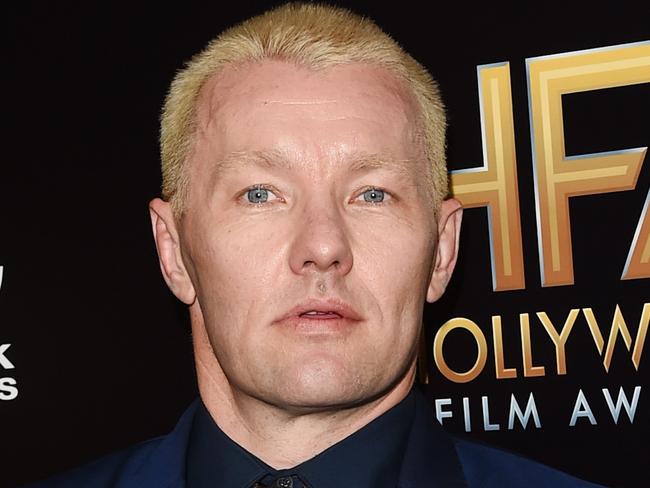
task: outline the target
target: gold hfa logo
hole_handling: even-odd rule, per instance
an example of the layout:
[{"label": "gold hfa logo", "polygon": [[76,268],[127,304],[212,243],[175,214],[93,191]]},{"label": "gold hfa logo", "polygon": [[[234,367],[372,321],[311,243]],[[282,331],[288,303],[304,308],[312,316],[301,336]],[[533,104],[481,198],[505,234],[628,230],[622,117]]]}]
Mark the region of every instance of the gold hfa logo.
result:
[{"label": "gold hfa logo", "polygon": [[[567,157],[565,151],[561,95],[650,82],[650,41],[643,42],[526,59],[529,102],[538,248],[542,286],[570,285],[574,283],[568,198],[576,196],[635,189],[647,147],[625,149]],[[478,66],[478,77],[483,149],[483,166],[455,171],[451,175],[453,195],[467,207],[488,207],[493,289],[497,291],[523,289],[525,285],[516,163],[509,62]],[[650,191],[635,229],[630,229],[631,243],[621,279],[650,278]]]}]

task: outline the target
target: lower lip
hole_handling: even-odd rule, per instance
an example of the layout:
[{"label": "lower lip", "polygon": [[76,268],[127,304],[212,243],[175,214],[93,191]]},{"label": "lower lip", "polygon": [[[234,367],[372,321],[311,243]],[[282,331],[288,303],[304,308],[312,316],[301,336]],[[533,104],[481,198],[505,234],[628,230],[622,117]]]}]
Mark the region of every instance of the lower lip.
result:
[{"label": "lower lip", "polygon": [[344,332],[350,329],[360,321],[336,315],[302,315],[300,316],[295,316],[283,319],[277,323],[283,326],[291,328],[299,332],[307,334],[327,334]]}]

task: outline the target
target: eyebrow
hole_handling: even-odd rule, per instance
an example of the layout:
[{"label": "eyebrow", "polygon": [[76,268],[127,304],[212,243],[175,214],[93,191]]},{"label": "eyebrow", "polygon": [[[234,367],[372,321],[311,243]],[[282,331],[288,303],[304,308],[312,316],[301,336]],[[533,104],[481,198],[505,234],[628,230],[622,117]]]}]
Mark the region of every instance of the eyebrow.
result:
[{"label": "eyebrow", "polygon": [[[297,165],[281,150],[274,149],[268,150],[232,152],[216,163],[212,176],[215,182],[222,174],[231,169],[237,169],[249,166],[256,166],[267,169],[280,169],[288,171],[297,170]],[[415,159],[399,159],[372,153],[358,152],[345,157],[345,160],[351,161],[346,170],[354,174],[369,172],[373,170],[383,170],[394,173],[401,177],[410,177],[414,171],[417,179],[430,177],[430,173]]]},{"label": "eyebrow", "polygon": [[232,152],[217,162],[214,169],[215,177],[217,177],[228,170],[233,169],[237,169],[249,166],[256,166],[269,169],[279,168],[286,169],[295,169],[295,165],[279,150],[262,150],[258,151],[246,151]]},{"label": "eyebrow", "polygon": [[348,168],[352,173],[362,173],[374,170],[384,170],[398,174],[398,175],[407,177],[415,173],[418,178],[423,176],[422,165],[418,164],[417,160],[407,158],[403,159],[398,159],[376,154],[359,153],[352,155],[350,164]]}]

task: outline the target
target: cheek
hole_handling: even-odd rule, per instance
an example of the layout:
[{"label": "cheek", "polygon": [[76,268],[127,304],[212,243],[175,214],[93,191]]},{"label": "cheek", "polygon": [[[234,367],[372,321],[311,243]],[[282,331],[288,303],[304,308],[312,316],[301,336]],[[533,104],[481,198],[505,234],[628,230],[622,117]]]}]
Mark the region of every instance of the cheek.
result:
[{"label": "cheek", "polygon": [[281,271],[283,259],[281,249],[275,241],[279,238],[263,225],[234,225],[217,222],[212,226],[204,226],[205,231],[200,234],[201,238],[196,240],[192,250],[192,260],[196,271],[197,291],[202,311],[206,315],[207,323],[217,325],[228,324],[220,334],[231,335],[240,334],[247,323],[255,323],[254,316],[257,304],[268,304]]},{"label": "cheek", "polygon": [[245,289],[249,287],[262,287],[270,285],[277,271],[277,265],[281,253],[277,243],[278,237],[268,225],[261,221],[256,224],[255,222],[235,225],[218,222],[204,233],[200,248],[197,253],[199,268],[205,274],[210,275],[212,281],[217,280],[219,286],[225,288],[240,287],[236,291],[242,292],[246,295]]},{"label": "cheek", "polygon": [[357,252],[355,256],[356,272],[381,309],[383,328],[380,340],[400,349],[410,348],[421,321],[423,304],[425,300],[432,260],[433,248],[430,237],[420,230],[416,232],[413,228],[392,225],[390,230],[383,231],[376,226],[372,229],[367,229],[356,237]]},{"label": "cheek", "polygon": [[433,256],[433,245],[431,241],[431,236],[424,231],[422,226],[408,225],[393,221],[377,222],[373,225],[358,227],[354,234],[355,260],[356,270],[366,276],[368,283],[378,290],[390,291],[391,295],[407,292],[412,295],[420,287],[426,286]]}]

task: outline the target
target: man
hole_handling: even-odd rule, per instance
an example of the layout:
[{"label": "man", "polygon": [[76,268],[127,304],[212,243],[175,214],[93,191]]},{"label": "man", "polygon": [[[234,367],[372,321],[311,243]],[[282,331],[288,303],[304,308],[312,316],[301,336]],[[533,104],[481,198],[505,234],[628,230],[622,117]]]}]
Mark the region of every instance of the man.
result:
[{"label": "man", "polygon": [[590,485],[515,456],[456,439],[442,432],[414,383],[424,300],[435,302],[444,291],[455,264],[462,209],[456,200],[448,199],[444,149],[445,112],[435,84],[428,73],[370,21],[341,10],[321,5],[286,5],[226,31],[188,64],[173,82],[163,110],[161,140],[164,197],[150,202],[152,225],[163,276],[171,291],[189,307],[200,395],[171,434],[122,452],[49,482],[44,486],[135,487],[325,487],[585,486]]}]

